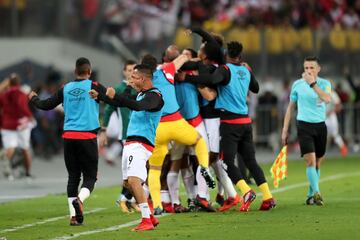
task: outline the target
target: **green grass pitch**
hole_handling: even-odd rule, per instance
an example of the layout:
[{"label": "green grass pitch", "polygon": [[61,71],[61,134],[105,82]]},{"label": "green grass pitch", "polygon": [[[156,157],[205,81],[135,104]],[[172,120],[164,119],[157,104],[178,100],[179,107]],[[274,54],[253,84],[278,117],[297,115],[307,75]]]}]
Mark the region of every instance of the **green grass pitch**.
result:
[{"label": "green grass pitch", "polygon": [[[115,205],[115,200],[118,195],[119,187],[96,189],[85,204],[85,211],[92,211],[85,215],[85,221],[83,226],[69,227],[67,200],[65,194],[12,202],[0,205],[0,239],[95,239],[99,240],[106,239],[144,239],[148,240],[167,239],[213,239],[220,240],[233,239],[250,240],[261,239],[289,239],[294,240],[307,239],[360,239],[360,157],[326,159],[322,167],[320,188],[325,202],[325,206],[306,206],[304,203],[307,190],[307,181],[305,171],[305,165],[303,161],[289,161],[289,171],[288,178],[280,183],[280,187],[272,190],[278,204],[277,208],[267,212],[261,212],[257,210],[261,201],[261,196],[258,196],[248,213],[242,213],[238,211],[239,206],[225,213],[195,213],[173,214],[167,215],[160,218],[160,225],[153,231],[139,233],[130,231],[136,224],[135,220],[139,219],[139,214],[123,214]],[[273,186],[269,174],[270,164],[262,165],[270,185]],[[186,197],[182,195],[184,203]],[[258,189],[253,186],[258,194]]]}]

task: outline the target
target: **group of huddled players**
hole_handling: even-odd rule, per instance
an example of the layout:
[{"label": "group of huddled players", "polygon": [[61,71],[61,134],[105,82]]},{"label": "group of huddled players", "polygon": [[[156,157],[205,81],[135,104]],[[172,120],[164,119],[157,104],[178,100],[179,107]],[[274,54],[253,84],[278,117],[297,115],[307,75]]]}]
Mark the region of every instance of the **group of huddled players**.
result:
[{"label": "group of huddled players", "polygon": [[[259,209],[266,211],[276,207],[276,202],[271,193],[263,171],[256,161],[251,122],[248,112],[247,97],[249,92],[259,93],[259,85],[251,69],[241,58],[242,44],[236,41],[227,43],[225,48],[221,36],[210,34],[200,29],[187,30],[186,34],[197,33],[204,39],[199,50],[185,49],[181,51],[173,44],[165,50],[161,63],[153,56],[149,54],[142,57],[140,63],[127,62],[124,68],[126,79],[119,88],[106,88],[99,83],[89,80],[91,69],[90,60],[81,57],[76,61],[75,80],[66,84],[47,100],[40,100],[34,91],[29,96],[30,102],[36,107],[46,110],[51,109],[62,103],[64,107],[64,155],[66,167],[69,174],[67,190],[71,226],[81,225],[83,221],[83,203],[90,196],[97,178],[98,155],[97,142],[97,134],[100,128],[99,139],[100,146],[106,144],[106,127],[108,119],[101,128],[99,121],[99,102],[102,101],[119,110],[126,108],[131,110],[129,122],[124,125],[125,134],[120,138],[124,143],[122,162],[123,190],[118,201],[121,208],[125,211],[130,211],[131,207],[140,212],[143,220],[132,230],[137,231],[152,230],[160,223],[155,216],[167,212],[174,212],[178,213],[201,210],[212,212],[218,211],[223,212],[239,205],[242,212],[248,211],[257,194],[246,182],[246,168],[250,173],[262,194],[262,202]],[[304,69],[306,73],[300,81],[306,91],[293,92],[291,100],[295,103],[298,99],[302,101],[310,96],[311,98],[305,105],[315,102],[322,112],[329,96],[322,88],[328,90],[327,82],[316,81],[319,68],[317,59],[307,59]],[[307,131],[299,141],[307,146],[300,149],[308,160],[311,192],[309,198],[318,205],[322,205],[322,199],[319,193],[318,180],[312,160],[323,156],[324,151],[315,151],[317,146],[311,132]],[[208,188],[215,188],[215,178],[211,175],[210,167],[214,170],[218,183],[218,193],[216,199],[220,206],[217,210],[211,204]],[[188,207],[181,204],[179,190],[179,175],[182,176],[188,200]],[[282,139],[286,143],[289,114],[286,116]],[[310,95],[303,98],[299,96],[307,91]],[[81,174],[84,180],[78,192]],[[240,190],[240,195],[236,192],[235,186]],[[323,118],[321,113],[316,121]],[[288,110],[292,111],[292,103]]]},{"label": "group of huddled players", "polygon": [[[277,206],[271,194],[263,172],[256,161],[252,135],[251,120],[248,115],[247,100],[248,90],[258,94],[259,86],[249,66],[241,60],[242,45],[237,42],[228,43],[226,50],[221,36],[209,34],[199,29],[192,30],[204,38],[199,51],[188,48],[181,51],[174,45],[169,46],[165,51],[162,60],[162,64],[158,65],[158,60],[149,54],[142,57],[141,64],[150,67],[153,72],[152,83],[159,91],[164,101],[159,125],[157,125],[154,144],[138,136],[130,137],[131,141],[140,143],[150,148],[154,147],[147,166],[148,178],[144,169],[143,186],[147,195],[151,197],[150,204],[155,216],[163,212],[178,213],[201,210],[211,212],[219,211],[223,212],[241,203],[240,211],[248,211],[251,203],[255,200],[256,195],[246,182],[246,168],[249,170],[263,194],[263,200],[260,210],[268,210]],[[134,203],[127,178],[128,174],[124,176],[124,186],[118,201],[119,206],[125,213],[133,210],[142,211]],[[131,90],[132,73],[126,70],[135,66],[135,62],[129,61],[124,65],[124,75],[128,77],[123,87],[117,88],[119,92],[129,94]],[[215,182],[209,170],[209,166],[213,169],[216,175],[218,190],[216,201],[220,206],[217,210],[211,204],[209,193],[209,188],[215,188]],[[181,174],[187,195],[188,206],[182,206],[179,195],[179,176]],[[129,138],[129,134],[125,143],[123,158],[123,172],[130,170],[132,165],[126,157],[136,159],[135,155],[126,155]],[[240,189],[242,197],[236,191],[234,185]],[[100,143],[103,138],[104,130],[100,135]],[[106,126],[109,120],[107,115],[105,121]],[[191,33],[190,29],[187,34]]]}]

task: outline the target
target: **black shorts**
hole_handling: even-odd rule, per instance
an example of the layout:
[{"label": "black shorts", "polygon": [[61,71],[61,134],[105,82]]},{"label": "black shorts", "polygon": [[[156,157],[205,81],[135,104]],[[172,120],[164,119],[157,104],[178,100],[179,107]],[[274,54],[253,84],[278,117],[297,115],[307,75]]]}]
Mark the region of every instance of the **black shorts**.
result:
[{"label": "black shorts", "polygon": [[301,158],[305,154],[315,152],[316,158],[319,158],[324,156],[326,150],[327,136],[327,129],[325,123],[326,122],[316,123],[310,123],[302,121],[297,121],[297,130],[301,153]]},{"label": "black shorts", "polygon": [[97,139],[96,138],[92,139],[64,139],[64,154],[65,164],[68,171],[69,176],[80,176],[82,172],[84,179],[89,178],[94,179],[94,183],[97,179],[98,167],[98,150]]}]

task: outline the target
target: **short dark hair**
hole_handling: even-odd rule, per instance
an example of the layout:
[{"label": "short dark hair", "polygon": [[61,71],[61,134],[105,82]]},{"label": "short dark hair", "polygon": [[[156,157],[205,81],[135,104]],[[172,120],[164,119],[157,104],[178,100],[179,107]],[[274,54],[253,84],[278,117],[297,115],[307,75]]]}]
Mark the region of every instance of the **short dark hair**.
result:
[{"label": "short dark hair", "polygon": [[197,53],[194,49],[190,48],[186,48],[183,50],[186,50],[190,52],[191,53],[191,57],[194,58],[198,57],[197,56]]},{"label": "short dark hair", "polygon": [[306,61],[314,61],[318,63],[319,65],[320,63],[320,61],[318,57],[316,56],[308,56],[303,60]]},{"label": "short dark hair", "polygon": [[242,44],[236,41],[232,41],[227,44],[227,53],[230,58],[233,58],[240,57],[242,52],[243,48]]},{"label": "short dark hair", "polygon": [[79,75],[81,75],[89,73],[91,70],[91,64],[89,60],[87,58],[81,57],[76,60],[76,73]]},{"label": "short dark hair", "polygon": [[222,35],[214,33],[211,34],[212,36],[219,45],[221,48],[224,44],[224,37]]},{"label": "short dark hair", "polygon": [[129,65],[134,65],[137,63],[133,60],[126,60],[124,64],[123,70],[126,70],[126,67]]},{"label": "short dark hair", "polygon": [[154,56],[150,54],[145,54],[147,55],[144,55],[141,61],[141,64],[145,64],[149,67],[150,67],[152,71],[155,71],[157,66],[157,60]]},{"label": "short dark hair", "polygon": [[[149,65],[145,64],[137,64],[136,66],[135,64],[134,70],[135,72],[139,72],[140,74],[145,75],[145,76],[150,78],[151,80],[153,76],[153,71],[151,67]],[[136,70],[138,71],[135,71]]]},{"label": "short dark hair", "polygon": [[206,56],[209,60],[214,61],[218,63],[220,63],[221,59],[223,58],[222,54],[223,54],[221,49],[217,44],[213,43],[205,43],[203,49],[204,52]]},{"label": "short dark hair", "polygon": [[[215,40],[217,44],[221,47],[224,45],[224,37],[222,35],[215,33],[211,33],[211,37]],[[207,42],[203,37],[202,42],[202,43],[206,43]]]}]

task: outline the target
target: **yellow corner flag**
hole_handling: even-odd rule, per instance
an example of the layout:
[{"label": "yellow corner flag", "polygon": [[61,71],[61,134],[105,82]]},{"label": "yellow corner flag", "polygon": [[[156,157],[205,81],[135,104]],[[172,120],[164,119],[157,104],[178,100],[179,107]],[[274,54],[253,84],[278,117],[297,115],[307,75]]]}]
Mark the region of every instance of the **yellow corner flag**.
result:
[{"label": "yellow corner flag", "polygon": [[288,169],[287,171],[288,165],[287,156],[288,154],[287,149],[287,145],[285,145],[281,150],[272,166],[270,170],[273,180],[274,178],[274,183],[273,183],[275,188],[278,188],[280,180],[284,179],[286,178],[288,174]]}]

